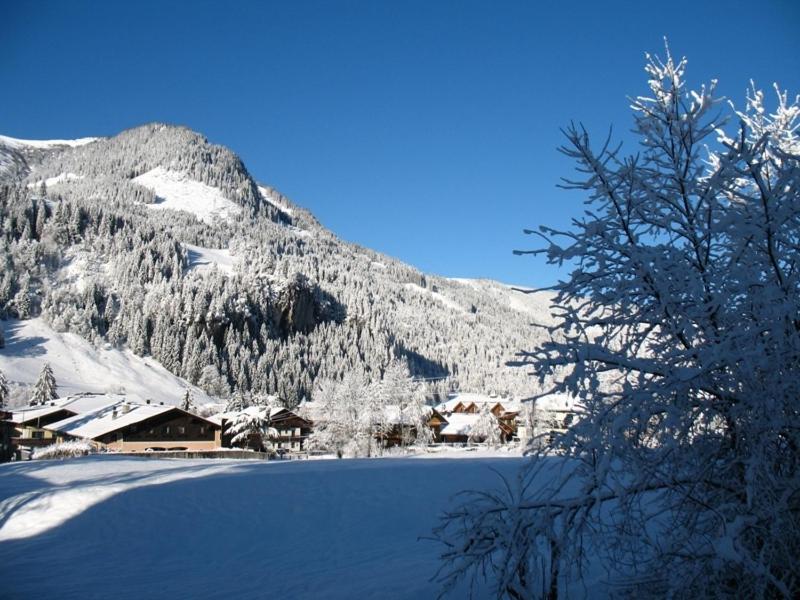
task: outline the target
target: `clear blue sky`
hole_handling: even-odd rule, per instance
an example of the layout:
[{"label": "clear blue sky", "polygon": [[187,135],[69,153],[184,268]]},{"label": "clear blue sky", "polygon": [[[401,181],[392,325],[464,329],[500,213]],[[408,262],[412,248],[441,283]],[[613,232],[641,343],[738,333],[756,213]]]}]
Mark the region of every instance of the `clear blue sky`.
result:
[{"label": "clear blue sky", "polygon": [[600,138],[612,123],[622,136],[630,126],[626,97],[644,91],[643,54],[660,51],[667,35],[674,54],[688,55],[691,80],[720,79],[720,91],[739,102],[751,77],[764,88],[776,81],[794,93],[800,92],[800,2],[581,2],[361,1],[287,2],[1,1],[0,6],[0,133],[25,138],[63,138],[113,134],[148,121],[164,121],[188,126],[237,151],[256,178],[281,190],[342,237],[403,259],[425,270],[449,276],[488,277],[523,285],[546,285],[559,274],[536,259],[512,256],[511,251],[535,242],[520,231],[543,223],[562,227],[582,210],[580,194],[555,189],[559,176],[570,175],[571,165],[554,150],[561,141],[559,128],[573,119],[582,121]]}]

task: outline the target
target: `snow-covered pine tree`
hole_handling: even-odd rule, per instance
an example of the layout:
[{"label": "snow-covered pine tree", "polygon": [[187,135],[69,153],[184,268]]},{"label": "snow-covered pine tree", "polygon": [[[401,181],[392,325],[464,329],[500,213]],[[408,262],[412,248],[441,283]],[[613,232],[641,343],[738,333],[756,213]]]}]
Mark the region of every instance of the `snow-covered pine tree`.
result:
[{"label": "snow-covered pine tree", "polygon": [[190,390],[187,388],[183,396],[180,404],[180,408],[185,411],[190,412],[194,412],[196,409],[195,403]]},{"label": "snow-covered pine tree", "polygon": [[242,447],[260,451],[271,449],[270,437],[277,436],[277,431],[272,428],[268,408],[251,409],[242,410],[235,415],[229,424],[227,432],[231,437],[232,444]]},{"label": "snow-covered pine tree", "polygon": [[57,388],[57,384],[50,364],[46,362],[43,366],[33,390],[30,403],[33,405],[43,405],[48,403],[53,400],[58,398]]}]

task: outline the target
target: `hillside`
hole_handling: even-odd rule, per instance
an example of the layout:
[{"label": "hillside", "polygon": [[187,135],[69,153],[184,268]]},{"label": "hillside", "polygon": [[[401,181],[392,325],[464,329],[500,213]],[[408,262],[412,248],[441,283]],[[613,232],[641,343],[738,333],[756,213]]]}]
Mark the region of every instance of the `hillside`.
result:
[{"label": "hillside", "polygon": [[377,379],[395,356],[407,360],[414,376],[439,381],[439,388],[531,394],[538,384],[523,371],[505,366],[518,350],[532,347],[541,331],[529,325],[550,321],[548,294],[526,295],[494,281],[449,279],[426,274],[400,261],[340,239],[308,213],[272,188],[255,181],[235,154],[184,128],[151,123],[108,138],[37,143],[0,137],[0,215],[0,258],[5,266],[0,281],[0,316],[25,320],[37,316],[57,333],[73,333],[98,348],[111,348],[159,362],[168,372],[221,397],[234,391],[278,394],[291,405],[312,394],[315,381],[356,371]]}]

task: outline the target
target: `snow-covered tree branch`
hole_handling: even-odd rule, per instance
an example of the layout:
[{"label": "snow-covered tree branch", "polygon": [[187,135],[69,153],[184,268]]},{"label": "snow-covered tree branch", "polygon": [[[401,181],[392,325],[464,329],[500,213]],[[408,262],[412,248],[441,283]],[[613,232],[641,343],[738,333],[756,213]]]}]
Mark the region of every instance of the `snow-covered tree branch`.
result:
[{"label": "snow-covered tree branch", "polygon": [[544,250],[550,263],[574,265],[569,277],[558,285],[554,310],[562,317],[548,341],[520,355],[520,364],[531,367],[542,381],[555,378],[555,390],[578,396],[585,407],[584,417],[550,447],[533,455],[529,471],[499,492],[476,493],[446,515],[435,535],[445,545],[442,582],[484,575],[495,580],[497,597],[552,597],[572,588],[589,561],[587,550],[610,571],[613,585],[636,594],[678,597],[796,597],[800,592],[800,425],[800,148],[798,103],[777,89],[777,107],[769,109],[762,93],[754,87],[740,112],[714,96],[715,82],[694,91],[685,88],[686,60],[676,61],[668,54],[665,61],[650,57],[647,67],[649,94],[631,100],[639,148],[629,156],[608,140],[596,150],[583,126],[569,125],[562,152],[577,163],[578,177],[563,184],[587,195],[585,214],[568,231],[541,228],[549,244]]}]

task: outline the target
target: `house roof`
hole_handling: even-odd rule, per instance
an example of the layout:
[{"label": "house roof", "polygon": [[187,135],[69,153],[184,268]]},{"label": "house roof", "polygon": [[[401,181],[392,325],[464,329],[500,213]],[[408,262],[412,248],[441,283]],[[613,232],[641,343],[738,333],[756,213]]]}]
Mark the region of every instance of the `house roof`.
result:
[{"label": "house roof", "polygon": [[63,411],[67,411],[76,414],[76,412],[62,406],[53,404],[54,405],[24,407],[15,409],[12,413],[11,422],[18,424],[27,423]]},{"label": "house roof", "polygon": [[94,439],[126,427],[172,411],[176,411],[218,426],[219,424],[174,406],[168,405],[137,404],[121,402],[115,402],[89,412],[62,420],[47,426],[48,429],[76,437],[88,439]]},{"label": "house roof", "polygon": [[81,393],[62,398],[54,399],[45,406],[38,405],[14,409],[12,421],[16,423],[26,422],[51,415],[64,410],[76,415],[92,412],[102,407],[126,400],[126,396],[118,394]]},{"label": "house roof", "polygon": [[451,413],[457,406],[460,402],[465,408],[474,403],[479,410],[488,404],[488,408],[492,409],[495,405],[500,404],[505,410],[510,412],[519,411],[521,407],[519,401],[512,398],[506,398],[475,393],[458,393],[450,396],[448,400],[436,406],[436,410],[442,413]]},{"label": "house roof", "polygon": [[48,429],[73,436],[89,439],[93,439],[112,432],[173,410],[180,410],[173,406],[128,404],[128,411],[124,412],[124,403],[116,402],[93,411],[71,417],[47,426]]},{"label": "house roof", "polygon": [[461,413],[455,413],[447,416],[447,425],[442,428],[439,435],[468,435],[476,422],[481,418],[481,414]]}]

